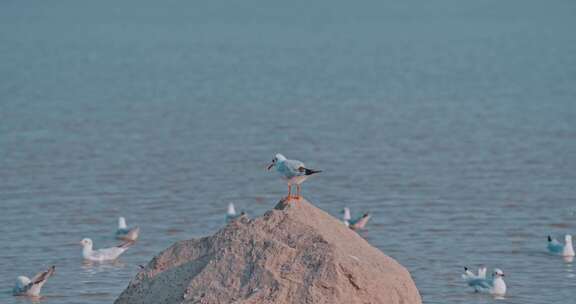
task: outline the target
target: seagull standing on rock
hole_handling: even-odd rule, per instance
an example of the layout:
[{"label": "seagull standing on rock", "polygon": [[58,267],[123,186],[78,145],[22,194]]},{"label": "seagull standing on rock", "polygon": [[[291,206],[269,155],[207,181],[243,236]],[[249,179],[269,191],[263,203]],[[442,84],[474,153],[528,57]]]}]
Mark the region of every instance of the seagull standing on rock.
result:
[{"label": "seagull standing on rock", "polygon": [[41,290],[43,286],[46,282],[48,278],[52,276],[55,272],[55,266],[51,266],[48,270],[41,272],[37,274],[31,279],[25,276],[18,276],[16,284],[13,290],[13,296],[20,296],[39,297]]},{"label": "seagull standing on rock", "polygon": [[[315,170],[306,168],[304,164],[300,161],[296,160],[290,160],[281,154],[276,154],[271,163],[268,165],[267,170],[271,170],[275,166],[276,170],[287,183],[288,185],[288,194],[285,200],[289,201],[292,197],[297,200],[301,198],[301,188],[300,184],[306,180],[310,175],[321,172],[320,170]],[[297,195],[293,197],[291,194],[291,189],[292,185],[296,185],[297,189]]]}]

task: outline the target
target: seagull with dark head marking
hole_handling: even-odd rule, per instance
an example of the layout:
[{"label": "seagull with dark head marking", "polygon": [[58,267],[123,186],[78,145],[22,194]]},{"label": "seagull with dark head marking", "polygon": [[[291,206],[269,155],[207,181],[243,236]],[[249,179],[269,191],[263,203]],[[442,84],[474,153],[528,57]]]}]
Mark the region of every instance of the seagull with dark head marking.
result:
[{"label": "seagull with dark head marking", "polygon": [[465,266],[465,271],[462,275],[463,280],[464,279],[468,286],[474,288],[475,292],[484,292],[489,293],[496,296],[504,296],[506,293],[507,287],[504,281],[504,273],[501,269],[495,268],[491,278],[486,278],[486,269],[483,265],[478,271],[478,275],[476,275]]},{"label": "seagull with dark head marking", "polygon": [[547,248],[549,252],[558,255],[566,257],[573,257],[575,256],[575,252],[573,246],[572,240],[572,236],[568,234],[565,237],[564,244],[563,244],[556,239],[551,237],[552,236],[548,236],[548,241]]},{"label": "seagull with dark head marking", "polygon": [[[311,175],[321,172],[320,170],[316,170],[307,168],[301,161],[295,160],[290,160],[285,157],[281,154],[276,154],[271,163],[267,168],[269,170],[275,168],[282,178],[287,182],[288,186],[288,194],[286,200],[288,201],[292,198],[299,200],[301,196],[301,188],[300,184],[302,183]],[[292,185],[296,185],[297,189],[297,196],[291,196],[291,189]]]}]

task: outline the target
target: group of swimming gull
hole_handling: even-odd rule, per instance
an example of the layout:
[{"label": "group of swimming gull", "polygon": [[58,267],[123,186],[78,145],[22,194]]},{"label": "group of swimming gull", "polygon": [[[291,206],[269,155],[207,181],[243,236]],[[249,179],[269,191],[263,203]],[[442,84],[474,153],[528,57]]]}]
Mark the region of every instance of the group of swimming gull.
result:
[{"label": "group of swimming gull", "polygon": [[[83,247],[82,256],[84,260],[98,262],[111,261],[115,260],[137,241],[140,231],[139,227],[128,228],[124,217],[119,217],[118,222],[118,228],[116,232],[116,238],[125,242],[115,247],[94,250],[92,240],[88,238],[83,239],[80,243]],[[301,185],[308,177],[322,171],[307,168],[301,161],[288,159],[281,154],[276,154],[271,163],[267,167],[268,171],[274,168],[288,185],[288,193],[285,200],[289,202],[293,199],[299,200],[301,196]],[[504,279],[505,274],[501,269],[495,268],[491,276],[487,276],[487,270],[486,266],[480,266],[476,274],[465,266],[462,276],[467,285],[473,288],[475,292],[482,292],[497,296],[505,296],[507,289]],[[55,272],[55,266],[51,266],[45,271],[38,273],[33,277],[19,276],[12,293],[16,296],[22,296],[39,297],[42,287]],[[566,234],[563,243],[548,235],[548,243],[547,248],[550,253],[561,256],[571,262],[575,255],[571,235]],[[368,212],[357,218],[352,219],[350,209],[346,207],[341,211],[343,224],[354,230],[364,229],[371,216]],[[234,203],[229,203],[225,222],[230,222],[247,214],[243,211],[237,215]],[[292,196],[292,186],[296,186],[297,190],[296,196]]]},{"label": "group of swimming gull", "polygon": [[[479,266],[477,274],[473,273],[468,267],[464,267],[464,273],[462,277],[469,286],[473,288],[477,292],[486,292],[496,296],[505,296],[507,288],[504,278],[505,274],[501,269],[495,268],[491,277],[487,277],[486,274],[487,270],[485,266]],[[567,234],[564,239],[564,243],[559,242],[558,240],[548,235],[548,240],[547,249],[552,254],[562,256],[566,262],[572,262],[574,258],[575,254],[571,235]]]},{"label": "group of swimming gull", "polygon": [[[120,245],[111,248],[93,249],[93,243],[91,239],[85,238],[80,241],[80,245],[82,245],[82,256],[84,260],[96,262],[112,261],[115,260],[131,246],[135,243],[139,236],[140,229],[138,226],[131,228],[127,228],[125,217],[119,217],[118,222],[118,227],[115,234],[116,238],[123,241]],[[30,278],[23,276],[19,276],[13,289],[13,295],[18,296],[39,297],[42,287],[46,282],[55,272],[55,266],[51,266],[45,271],[41,272]]]}]

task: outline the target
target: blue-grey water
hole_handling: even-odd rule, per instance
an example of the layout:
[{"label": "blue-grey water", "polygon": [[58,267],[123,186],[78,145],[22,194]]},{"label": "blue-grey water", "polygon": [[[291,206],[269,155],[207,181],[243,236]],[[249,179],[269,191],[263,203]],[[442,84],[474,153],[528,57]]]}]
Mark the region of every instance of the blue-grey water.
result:
[{"label": "blue-grey water", "polygon": [[[29,303],[10,294],[16,275],[30,275],[54,263],[58,272],[45,286],[43,303],[112,303],[142,265],[174,241],[209,235],[222,227],[226,205],[231,201],[254,217],[271,208],[287,189],[277,176],[263,170],[277,151],[325,171],[303,185],[305,197],[335,216],[346,205],[355,213],[371,211],[374,215],[368,231],[361,233],[368,241],[409,268],[425,303],[494,303],[490,296],[475,294],[461,282],[462,266],[483,264],[504,269],[510,293],[500,303],[574,303],[576,296],[576,265],[545,253],[546,234],[576,233],[576,2],[567,0],[539,1],[526,0],[352,1],[71,1],[3,0],[0,9],[0,303]],[[114,264],[83,265],[78,241],[91,236],[97,248],[116,244],[113,235],[118,215],[142,227],[141,240]]]}]

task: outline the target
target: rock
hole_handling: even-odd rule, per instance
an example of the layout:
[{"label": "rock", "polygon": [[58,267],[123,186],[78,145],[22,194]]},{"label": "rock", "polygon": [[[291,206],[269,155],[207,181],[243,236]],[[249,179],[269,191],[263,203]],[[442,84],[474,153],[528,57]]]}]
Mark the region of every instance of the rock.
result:
[{"label": "rock", "polygon": [[253,220],[242,217],[232,222],[212,236],[195,240],[179,241],[158,255],[133,279],[114,303],[118,304],[205,303],[340,303],[350,304],[359,303],[416,304],[421,303],[421,297],[408,271],[393,259],[385,255],[335,218],[302,199],[288,203],[280,202],[274,209]]}]

